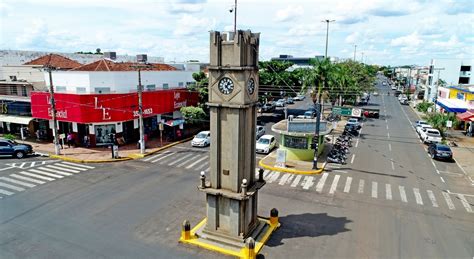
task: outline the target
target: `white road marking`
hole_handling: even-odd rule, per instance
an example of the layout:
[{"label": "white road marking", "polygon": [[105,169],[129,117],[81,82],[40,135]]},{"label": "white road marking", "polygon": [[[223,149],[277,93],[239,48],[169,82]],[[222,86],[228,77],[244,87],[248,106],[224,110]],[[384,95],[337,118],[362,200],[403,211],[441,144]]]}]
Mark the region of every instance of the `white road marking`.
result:
[{"label": "white road marking", "polygon": [[31,162],[31,163],[30,167],[34,167],[36,163],[37,162]]},{"label": "white road marking", "polygon": [[386,199],[388,200],[392,200],[392,195],[391,186],[390,184],[386,184]]},{"label": "white road marking", "polygon": [[60,163],[65,164],[66,164],[74,166],[76,166],[89,169],[94,169],[95,167],[85,165],[81,164],[72,163],[70,162],[64,161]]},{"label": "white road marking", "polygon": [[334,194],[337,188],[338,180],[339,182],[340,175],[335,175],[334,179],[329,191],[329,194]]},{"label": "white road marking", "polygon": [[399,186],[399,194],[400,192],[401,201],[407,203],[407,199],[405,190],[404,186]]},{"label": "white road marking", "polygon": [[391,134],[387,133],[387,138],[390,139],[390,135]]},{"label": "white road marking", "polygon": [[175,154],[176,154],[176,152],[172,152],[170,153],[166,153],[168,154],[159,157],[155,159],[150,161],[151,163],[155,163],[159,161]]},{"label": "white road marking", "polygon": [[181,163],[177,165],[176,166],[176,167],[180,167],[183,166],[193,160],[195,157],[191,157],[190,159],[186,160],[185,160]]},{"label": "white road marking", "polygon": [[28,181],[33,182],[39,184],[44,184],[45,182],[38,180],[23,176],[15,174],[11,174],[10,177],[13,177],[19,179]]},{"label": "white road marking", "polygon": [[389,129],[389,127],[387,123],[386,128],[388,131]]},{"label": "white road marking", "polygon": [[344,174],[348,173],[348,171],[340,170],[334,170],[334,172],[343,173]]},{"label": "white road marking", "polygon": [[325,182],[328,176],[328,173],[323,173],[323,175],[322,176],[318,182],[317,186],[316,187],[316,191],[319,193],[321,193],[323,189]]},{"label": "white road marking", "polygon": [[37,186],[33,184],[20,181],[6,177],[0,177],[0,180],[6,181],[12,183],[21,185],[32,188],[33,187]]},{"label": "white road marking", "polygon": [[457,195],[461,202],[465,208],[467,212],[471,213],[473,212],[471,207],[467,200],[466,199],[464,195],[460,194]]},{"label": "white road marking", "polygon": [[291,185],[289,186],[293,187],[296,187],[301,179],[302,177],[301,175],[297,175],[295,178],[295,179]]},{"label": "white road marking", "polygon": [[353,163],[355,158],[355,154],[353,154],[351,160],[351,165]]},{"label": "white road marking", "polygon": [[[13,168],[15,167],[10,165],[9,167],[4,168],[0,169],[0,171],[8,170],[12,168]],[[8,165],[7,163],[6,165]]]},{"label": "white road marking", "polygon": [[75,170],[55,165],[46,165],[48,166],[38,168],[38,169],[49,168],[50,168],[60,171],[75,173],[79,173],[82,171],[78,170]]},{"label": "white road marking", "polygon": [[378,196],[378,183],[376,182],[372,182],[372,190],[371,195],[373,198],[377,198]]},{"label": "white road marking", "polygon": [[183,156],[182,157],[175,160],[167,164],[169,166],[171,166],[191,156],[192,154],[193,153],[188,153],[190,154],[187,154]]},{"label": "white road marking", "polygon": [[56,178],[62,178],[65,176],[59,175],[54,174],[41,171],[34,169],[29,169],[28,171],[44,175]]},{"label": "white road marking", "polygon": [[8,184],[1,182],[0,183],[0,187],[4,187],[12,190],[19,191],[24,191],[25,189],[20,187]]},{"label": "white road marking", "polygon": [[207,168],[203,171],[208,172],[210,171],[210,167]]},{"label": "white road marking", "polygon": [[271,183],[275,181],[279,178],[280,174],[280,172],[275,171],[271,178],[269,178],[268,182]]},{"label": "white road marking", "polygon": [[343,191],[346,193],[349,193],[351,185],[352,179],[352,177],[347,177],[346,179],[346,183]]},{"label": "white road marking", "polygon": [[428,196],[431,201],[431,202],[434,208],[435,207],[439,207],[433,192],[431,190],[427,190]]},{"label": "white road marking", "polygon": [[74,174],[71,173],[63,172],[56,169],[49,168],[43,167],[39,167],[41,168],[36,168],[36,170],[40,170],[41,172],[41,170],[53,173],[62,175],[66,176],[70,176]]},{"label": "white road marking", "polygon": [[441,171],[437,170],[438,175],[440,173],[455,177],[460,177],[465,176],[461,173],[456,173],[445,171]]},{"label": "white road marking", "polygon": [[75,166],[67,165],[61,163],[57,163],[53,165],[58,166],[60,166],[62,168],[67,168],[75,170],[85,171],[89,170],[88,169],[80,167]]},{"label": "white road marking", "polygon": [[445,183],[445,181],[443,177],[441,175],[440,178],[443,183]]},{"label": "white road marking", "polygon": [[448,193],[443,191],[442,193],[444,197],[449,209],[451,210],[455,210],[455,207],[451,199],[449,194]]},{"label": "white road marking", "polygon": [[391,166],[392,170],[395,170],[394,163],[392,159],[391,161]]},{"label": "white road marking", "polygon": [[157,158],[161,156],[166,155],[172,152],[168,151],[163,153],[162,153],[154,155],[155,156],[150,156],[146,158],[143,159],[143,161],[149,161]]},{"label": "white road marking", "polygon": [[22,164],[18,167],[20,168],[23,168],[26,164],[26,162],[25,162],[21,163]]},{"label": "white road marking", "polygon": [[357,138],[355,146],[357,149],[359,142],[359,138]]},{"label": "white road marking", "polygon": [[414,193],[415,197],[416,203],[420,205],[423,205],[423,203],[421,195],[418,188],[413,188]]},{"label": "white road marking", "polygon": [[0,194],[8,195],[8,196],[13,194],[15,193],[6,190],[0,189]]},{"label": "white road marking", "polygon": [[[432,164],[435,169],[437,168],[436,165],[433,160],[430,160]],[[429,155],[429,154],[427,155],[431,158]]]},{"label": "white road marking", "polygon": [[305,182],[302,188],[306,190],[310,188],[310,187],[314,185],[314,181],[313,183],[314,177],[312,176],[309,176],[305,177]]},{"label": "white road marking", "polygon": [[364,185],[365,181],[361,179],[359,182],[358,191],[358,193],[363,193],[364,191]]},{"label": "white road marking", "polygon": [[204,160],[208,158],[207,154],[206,156],[205,154],[203,157],[197,160],[191,164],[184,168],[189,169],[193,167]]},{"label": "white road marking", "polygon": [[390,142],[388,145],[389,147],[389,151],[392,151],[392,147]]},{"label": "white road marking", "polygon": [[54,178],[46,177],[41,175],[33,174],[25,171],[22,171],[18,173],[21,174],[36,178],[49,181],[53,181],[56,179]]},{"label": "white road marking", "polygon": [[265,176],[264,175],[264,180],[267,181],[272,177],[273,177],[273,175],[277,172],[275,171],[271,171],[270,173]]},{"label": "white road marking", "polygon": [[205,167],[209,165],[210,163],[210,161],[207,161],[201,165],[200,166],[196,168],[196,170],[200,170]]},{"label": "white road marking", "polygon": [[268,169],[264,171],[264,178],[265,180],[270,172],[270,169],[269,171]]},{"label": "white road marking", "polygon": [[436,170],[436,173],[439,174],[440,174],[440,172],[437,168]]},{"label": "white road marking", "polygon": [[284,185],[288,179],[291,175],[292,174],[287,174],[289,173],[285,174],[281,177],[281,178],[278,184],[280,185]]}]

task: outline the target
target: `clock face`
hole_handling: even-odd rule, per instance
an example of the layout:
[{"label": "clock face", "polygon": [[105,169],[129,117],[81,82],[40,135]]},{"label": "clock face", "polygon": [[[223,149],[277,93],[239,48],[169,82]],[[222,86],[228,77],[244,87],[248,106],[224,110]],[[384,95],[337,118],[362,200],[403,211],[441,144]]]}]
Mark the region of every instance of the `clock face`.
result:
[{"label": "clock face", "polygon": [[226,76],[219,81],[218,88],[221,93],[227,95],[231,94],[234,88],[234,84],[232,80]]},{"label": "clock face", "polygon": [[252,95],[254,93],[255,89],[255,82],[253,78],[250,78],[247,83],[247,88],[249,95]]}]

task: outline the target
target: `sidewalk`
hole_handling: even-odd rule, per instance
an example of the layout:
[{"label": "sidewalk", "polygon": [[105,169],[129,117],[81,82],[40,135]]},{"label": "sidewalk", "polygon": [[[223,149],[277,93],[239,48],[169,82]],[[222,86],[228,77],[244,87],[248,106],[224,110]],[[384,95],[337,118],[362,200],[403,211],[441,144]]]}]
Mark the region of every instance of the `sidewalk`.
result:
[{"label": "sidewalk", "polygon": [[121,161],[141,158],[159,151],[170,146],[178,144],[190,139],[186,139],[175,142],[169,142],[163,141],[163,146],[161,146],[159,140],[152,139],[146,143],[147,147],[144,155],[140,154],[140,150],[136,148],[136,144],[128,144],[119,147],[119,159],[113,159],[110,147],[98,147],[94,148],[74,147],[68,148],[66,144],[63,149],[60,150],[60,155],[54,155],[55,151],[53,143],[33,140],[16,141],[20,143],[26,143],[32,145],[35,152],[48,155],[51,157],[76,162],[88,163],[111,162]]}]

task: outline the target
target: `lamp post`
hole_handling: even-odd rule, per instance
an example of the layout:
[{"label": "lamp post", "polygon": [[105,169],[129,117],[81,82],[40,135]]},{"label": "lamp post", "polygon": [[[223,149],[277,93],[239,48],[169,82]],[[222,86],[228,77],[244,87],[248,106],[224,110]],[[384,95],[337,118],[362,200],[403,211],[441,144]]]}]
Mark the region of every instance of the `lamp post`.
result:
[{"label": "lamp post", "polygon": [[327,26],[326,39],[325,55],[325,58],[329,57],[327,56],[328,48],[328,39],[329,23],[331,22],[335,22],[335,20],[331,20],[327,19],[322,21],[323,22],[325,22]]},{"label": "lamp post", "polygon": [[357,45],[354,45],[354,55],[353,60],[355,63],[356,59],[356,55]]}]

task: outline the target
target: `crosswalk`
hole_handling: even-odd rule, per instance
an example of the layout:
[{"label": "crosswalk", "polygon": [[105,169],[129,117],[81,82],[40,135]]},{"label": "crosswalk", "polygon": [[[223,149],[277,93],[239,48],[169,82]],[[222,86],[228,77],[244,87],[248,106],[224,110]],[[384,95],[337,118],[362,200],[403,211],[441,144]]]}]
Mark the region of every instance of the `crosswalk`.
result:
[{"label": "crosswalk", "polygon": [[6,163],[5,165],[9,166],[11,168],[31,168],[37,166],[45,165],[46,164],[58,162],[60,160],[45,160],[43,161],[33,161],[17,163]]},{"label": "crosswalk", "polygon": [[142,161],[164,165],[171,166],[193,170],[209,172],[210,168],[209,153],[205,152],[192,152],[168,151],[166,152],[160,153],[153,156],[145,157]]},{"label": "crosswalk", "polygon": [[32,166],[27,168],[21,167],[17,167],[24,170],[13,173],[7,176],[0,176],[0,199],[13,195],[16,193],[22,192],[40,185],[77,174],[89,170],[96,168],[88,165],[86,165],[73,163],[65,161],[59,162],[57,160],[53,162],[44,163],[39,166]]}]

